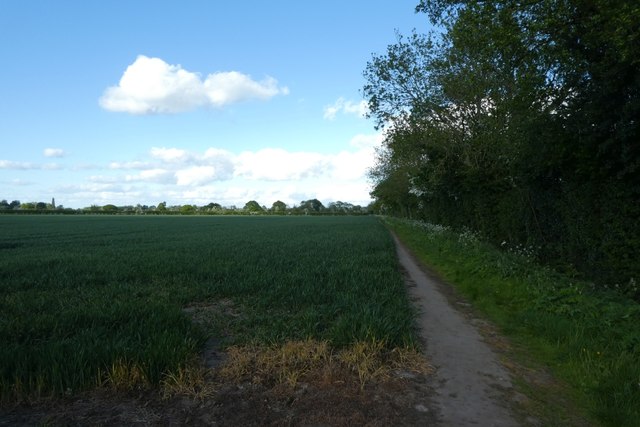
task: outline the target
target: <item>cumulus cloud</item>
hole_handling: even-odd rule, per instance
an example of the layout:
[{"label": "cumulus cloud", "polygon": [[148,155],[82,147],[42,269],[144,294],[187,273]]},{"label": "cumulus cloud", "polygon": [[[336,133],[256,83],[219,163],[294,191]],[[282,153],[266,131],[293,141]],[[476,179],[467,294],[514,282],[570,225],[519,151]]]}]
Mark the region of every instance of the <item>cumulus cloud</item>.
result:
[{"label": "cumulus cloud", "polygon": [[331,162],[332,168],[331,177],[340,181],[347,181],[356,180],[364,176],[365,176],[367,169],[373,165],[373,153],[368,150],[358,150],[360,151],[353,152],[343,151],[333,157]]},{"label": "cumulus cloud", "polygon": [[59,148],[45,148],[43,151],[43,155],[50,158],[54,157],[59,158],[59,157],[63,157],[65,154],[64,150]]},{"label": "cumulus cloud", "polygon": [[307,152],[289,152],[282,149],[267,148],[254,152],[244,152],[237,156],[236,161],[236,175],[246,178],[256,180],[280,181],[287,180],[296,180],[319,176],[328,170],[330,166],[328,157],[319,153]]},{"label": "cumulus cloud", "polygon": [[[210,182],[228,180],[234,177],[236,165],[236,157],[231,152],[216,148],[209,148],[203,153],[194,152],[179,148],[152,147],[149,152],[150,161],[137,161],[111,162],[107,167],[112,170],[131,170],[140,172],[125,175],[124,180],[128,182],[143,182],[167,184],[175,184],[181,186],[199,186]],[[101,180],[108,179],[112,182],[113,177],[96,177]]]},{"label": "cumulus cloud", "polygon": [[234,71],[229,72],[222,72],[209,75],[204,82],[204,87],[207,97],[212,105],[220,107],[232,103],[253,99],[265,100],[280,94],[287,95],[290,91],[285,87],[279,87],[277,80],[271,77],[267,77],[260,82],[252,80],[250,76]]},{"label": "cumulus cloud", "polygon": [[160,168],[152,168],[154,169],[143,170],[137,175],[126,175],[126,181],[136,181],[158,183],[172,183],[174,174],[168,170]]},{"label": "cumulus cloud", "polygon": [[235,159],[233,154],[225,150],[214,148],[207,149],[202,157],[198,159],[198,163],[203,165],[212,166],[215,170],[216,174],[215,176],[217,180],[227,180],[233,178],[235,171]]},{"label": "cumulus cloud", "polygon": [[330,120],[334,120],[338,113],[349,114],[355,115],[359,117],[365,117],[368,111],[368,105],[366,101],[354,102],[350,100],[346,100],[342,97],[340,97],[331,105],[326,106],[324,110],[324,119]]},{"label": "cumulus cloud", "polygon": [[360,182],[348,182],[343,185],[337,186],[329,184],[321,184],[315,188],[315,197],[321,200],[338,201],[338,200],[360,205],[366,206],[371,200],[369,196],[370,187],[367,183],[362,181]]},{"label": "cumulus cloud", "polygon": [[150,151],[150,156],[161,162],[163,167],[174,171],[178,185],[198,185],[215,180],[226,180],[232,178],[234,174],[235,162],[233,154],[225,150],[216,148],[209,148],[202,154],[181,149],[176,148],[154,147]]},{"label": "cumulus cloud", "polygon": [[276,79],[267,77],[260,81],[253,80],[250,76],[235,71],[211,73],[203,79],[200,74],[184,70],[182,66],[169,64],[159,58],[152,58],[141,55],[125,70],[117,86],[108,87],[98,102],[105,110],[135,114],[155,114],[183,112],[206,106],[223,107],[230,104],[253,99],[265,100],[278,95],[285,95],[289,93],[288,88],[279,85]]},{"label": "cumulus cloud", "polygon": [[[322,179],[341,181],[354,181],[364,179],[368,168],[373,164],[375,157],[375,148],[381,144],[382,138],[381,134],[360,134],[353,137],[349,143],[351,149],[332,154],[301,151],[290,151],[279,148],[265,148],[254,151],[246,151],[236,154],[226,150],[214,147],[209,148],[202,152],[189,151],[181,148],[165,147],[152,147],[149,152],[150,161],[116,162],[109,163],[109,170],[137,170],[137,173],[123,176],[125,182],[144,182],[164,184],[174,184],[181,187],[199,187],[220,181],[241,180],[256,182],[260,181],[281,183]],[[95,182],[105,182],[103,176]]]},{"label": "cumulus cloud", "polygon": [[188,168],[179,170],[174,173],[177,180],[177,185],[182,186],[195,186],[209,183],[217,178],[216,168],[212,166],[193,166]]}]

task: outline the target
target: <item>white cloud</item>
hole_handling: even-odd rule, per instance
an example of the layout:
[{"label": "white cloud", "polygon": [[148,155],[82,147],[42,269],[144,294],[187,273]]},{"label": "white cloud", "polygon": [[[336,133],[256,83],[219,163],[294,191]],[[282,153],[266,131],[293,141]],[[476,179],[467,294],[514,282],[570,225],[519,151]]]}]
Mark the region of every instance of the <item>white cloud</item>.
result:
[{"label": "white cloud", "polygon": [[242,177],[254,180],[282,181],[287,180],[297,180],[307,178],[320,176],[328,170],[330,166],[328,157],[319,153],[307,152],[289,152],[282,149],[267,148],[254,152],[242,152],[236,159],[236,176]]},{"label": "white cloud", "polygon": [[[350,149],[334,154],[325,154],[316,152],[290,151],[279,148],[266,148],[255,151],[245,151],[237,154],[211,146],[203,152],[194,152],[179,148],[165,147],[154,147],[148,152],[152,161],[113,162],[108,167],[115,170],[124,169],[140,170],[138,173],[125,175],[119,178],[123,182],[143,182],[186,189],[180,191],[196,192],[215,183],[225,182],[227,190],[241,182],[243,187],[237,187],[237,192],[242,188],[249,192],[244,195],[256,195],[255,188],[262,187],[261,194],[270,194],[288,203],[292,203],[295,194],[307,194],[310,183],[324,181],[339,183],[336,187],[341,187],[346,182],[362,182],[366,186],[366,171],[374,162],[376,146],[380,145],[383,137],[379,134],[361,134],[353,137],[349,143]],[[101,177],[94,182],[113,183],[113,179]],[[225,193],[225,198],[241,197]],[[289,189],[283,192],[282,188]],[[351,199],[343,197],[347,201]]]},{"label": "white cloud", "polygon": [[223,157],[227,157],[231,156],[231,153],[226,150],[213,147],[211,147],[206,150],[204,154],[204,158],[207,159],[211,159]]},{"label": "white cloud", "polygon": [[43,155],[50,158],[53,157],[60,158],[58,157],[63,157],[65,154],[64,150],[59,148],[45,148],[43,151]]},{"label": "white cloud", "polygon": [[67,194],[89,193],[89,194],[106,192],[115,194],[128,192],[135,188],[130,185],[123,185],[118,183],[96,182],[89,182],[91,183],[86,183],[58,186],[54,191]]},{"label": "white cloud", "polygon": [[253,99],[258,99],[265,100],[280,94],[287,95],[290,91],[285,87],[279,87],[277,80],[271,77],[267,77],[259,82],[253,80],[248,76],[234,71],[229,72],[221,72],[209,75],[204,82],[204,87],[208,98],[212,105],[220,107],[232,103]]},{"label": "white cloud", "polygon": [[337,114],[341,112],[344,114],[351,114],[363,118],[365,117],[368,111],[368,106],[367,102],[363,100],[359,102],[354,102],[350,100],[346,100],[342,97],[340,97],[331,105],[326,106],[324,110],[324,118],[328,120],[334,120]]},{"label": "white cloud", "polygon": [[231,179],[234,175],[235,169],[235,160],[233,154],[225,150],[214,148],[208,148],[199,160],[200,164],[211,166],[215,168],[216,172],[216,179],[223,180]]},{"label": "white cloud", "polygon": [[369,193],[370,189],[368,184],[365,182],[347,182],[340,186],[332,185],[331,183],[325,184],[321,184],[314,189],[316,195],[315,197],[322,201],[342,201],[351,203],[357,205],[366,206],[371,200]]},{"label": "white cloud", "polygon": [[285,95],[289,93],[288,88],[279,86],[277,80],[271,77],[267,77],[261,81],[254,80],[249,76],[236,71],[211,73],[203,80],[199,74],[185,70],[181,65],[171,65],[159,58],[150,58],[141,54],[124,72],[117,86],[108,87],[98,102],[105,110],[138,114],[179,113],[205,106],[222,107],[229,104],[254,99],[265,100],[277,95]]},{"label": "white cloud", "polygon": [[194,166],[189,168],[178,170],[175,174],[177,181],[177,185],[182,186],[196,186],[209,183],[217,179],[216,167],[210,166]]},{"label": "white cloud", "polygon": [[[357,202],[368,200],[368,185],[366,179],[366,171],[373,163],[375,156],[375,147],[382,142],[381,134],[366,135],[362,134],[354,137],[350,142],[351,150],[344,150],[336,154],[326,154],[314,152],[293,152],[278,148],[266,148],[255,151],[245,151],[236,155],[228,151],[216,148],[209,148],[203,153],[189,152],[185,150],[169,148],[155,149],[151,151],[151,155],[164,161],[162,169],[149,169],[149,177],[166,179],[169,170],[173,171],[175,179],[172,183],[189,189],[175,190],[180,194],[195,201],[214,200],[224,204],[232,200],[234,204],[253,199],[268,203],[279,199],[289,204],[300,202],[296,197],[315,198],[321,188],[323,196],[329,200],[341,200]],[[329,189],[335,189],[336,197],[330,197]],[[128,178],[142,180],[142,174]],[[216,186],[224,187],[224,192]]]},{"label": "white cloud", "polygon": [[150,155],[154,158],[159,159],[166,162],[179,162],[184,161],[188,159],[189,155],[186,150],[174,148],[163,148],[153,147],[150,152]]},{"label": "white cloud", "polygon": [[0,160],[0,169],[7,169],[22,170],[37,169],[37,168],[34,164],[27,162],[20,162],[5,160]]},{"label": "white cloud", "polygon": [[111,169],[117,169],[115,170],[122,169],[137,169],[139,170],[146,169],[153,166],[149,162],[137,161],[129,161],[127,162],[111,162],[108,167]]},{"label": "white cloud", "polygon": [[134,181],[150,182],[161,183],[170,183],[174,182],[174,174],[170,171],[165,169],[157,168],[153,168],[155,169],[142,170],[139,174],[135,175],[126,175],[126,181]]},{"label": "white cloud", "polygon": [[85,207],[95,204],[100,205],[108,204],[123,205],[135,205],[142,202],[147,195],[147,191],[138,187],[130,185],[102,184],[91,183],[87,184],[63,185],[52,188],[51,191],[60,197],[56,196],[56,201],[66,206]]},{"label": "white cloud", "polygon": [[373,162],[373,153],[369,150],[360,150],[355,152],[350,152],[344,151],[334,156],[331,161],[332,169],[331,177],[340,181],[351,181],[356,180],[365,176],[368,168],[372,166]]},{"label": "white cloud", "polygon": [[39,163],[23,162],[4,160],[0,160],[0,169],[19,170],[57,170],[61,169],[60,165],[53,163],[45,163],[41,164]]}]

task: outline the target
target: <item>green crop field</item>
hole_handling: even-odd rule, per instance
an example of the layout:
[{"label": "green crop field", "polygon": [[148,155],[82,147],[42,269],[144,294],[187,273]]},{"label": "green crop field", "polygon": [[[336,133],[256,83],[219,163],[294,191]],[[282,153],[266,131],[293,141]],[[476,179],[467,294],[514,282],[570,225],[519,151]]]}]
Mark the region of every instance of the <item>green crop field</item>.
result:
[{"label": "green crop field", "polygon": [[[360,340],[381,340],[391,347],[413,344],[414,336],[412,328],[413,312],[408,303],[397,264],[393,242],[385,228],[373,217],[234,217],[0,216],[0,391],[2,399],[73,392],[97,386],[113,376],[117,365],[136,369],[154,385],[198,355],[207,339],[214,337],[224,344],[277,343],[308,338],[327,340],[332,346],[342,347]],[[224,307],[207,324],[192,321],[194,306]]]}]

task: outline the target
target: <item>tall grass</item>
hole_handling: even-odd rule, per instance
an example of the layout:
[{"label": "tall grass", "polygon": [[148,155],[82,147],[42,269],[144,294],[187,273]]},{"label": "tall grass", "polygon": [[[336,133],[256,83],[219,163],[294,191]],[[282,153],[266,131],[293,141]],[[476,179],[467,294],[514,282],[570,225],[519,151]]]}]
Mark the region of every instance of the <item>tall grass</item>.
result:
[{"label": "tall grass", "polygon": [[[383,340],[391,347],[413,343],[414,337],[412,327],[413,313],[408,304],[395,257],[393,243],[383,226],[372,217],[143,217],[3,216],[0,220],[0,388],[2,400],[72,392],[102,384],[128,388],[159,384],[176,375],[197,355],[210,334],[224,339],[224,345],[269,344],[312,338],[340,347],[362,340]],[[205,326],[193,321],[185,308],[195,303],[218,308],[220,301],[229,301],[237,315],[231,316],[215,313],[219,320]]]},{"label": "tall grass", "polygon": [[545,365],[570,386],[570,392],[594,418],[609,426],[640,426],[640,305],[612,291],[603,291],[588,283],[556,273],[537,264],[534,257],[535,249],[520,247],[500,250],[484,243],[471,232],[456,233],[446,227],[420,222],[388,219],[388,224],[423,261],[437,271],[457,288],[527,352]]}]

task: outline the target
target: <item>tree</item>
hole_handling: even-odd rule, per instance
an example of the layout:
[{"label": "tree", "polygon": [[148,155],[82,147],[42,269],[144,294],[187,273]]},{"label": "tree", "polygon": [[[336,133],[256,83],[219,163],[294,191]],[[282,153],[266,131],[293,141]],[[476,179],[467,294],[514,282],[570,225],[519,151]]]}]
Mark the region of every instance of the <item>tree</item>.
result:
[{"label": "tree", "polygon": [[110,214],[117,213],[119,209],[114,205],[112,204],[107,204],[102,207],[102,211],[103,211]]},{"label": "tree", "polygon": [[399,168],[393,171],[386,171],[384,177],[376,182],[373,189],[370,194],[375,199],[379,201],[378,210],[382,213],[411,218],[418,216],[419,199],[416,193],[411,190],[411,176],[405,169]]},{"label": "tree", "polygon": [[264,213],[264,210],[262,206],[256,201],[254,200],[250,200],[252,201],[247,202],[244,207],[243,210],[246,212],[253,214],[257,214]]},{"label": "tree", "polygon": [[640,267],[627,254],[640,252],[640,199],[640,135],[638,131],[640,112],[640,9],[636,1],[624,0],[612,3],[604,0],[484,1],[422,0],[417,8],[444,30],[439,34],[402,36],[381,55],[375,55],[366,68],[363,92],[377,126],[386,130],[383,150],[369,176],[374,184],[373,196],[391,211],[408,216],[415,212],[421,216],[456,227],[470,226],[491,240],[544,246],[542,257],[550,261],[562,259],[591,276],[610,283],[626,282],[640,274]]},{"label": "tree", "polygon": [[192,205],[188,204],[184,204],[186,205],[182,205],[179,210],[181,214],[188,215],[194,214],[196,211],[196,207]]},{"label": "tree", "polygon": [[299,209],[306,213],[318,213],[324,210],[325,208],[323,204],[317,199],[309,199],[311,200],[302,201],[300,204]]},{"label": "tree", "polygon": [[352,204],[347,202],[337,201],[336,202],[332,202],[327,206],[327,210],[328,210],[335,213],[351,213],[355,211],[356,207]]},{"label": "tree", "polygon": [[222,210],[222,206],[220,204],[212,202],[205,206],[208,211],[217,211]]},{"label": "tree", "polygon": [[272,204],[272,206],[270,210],[271,212],[277,214],[281,214],[285,213],[287,209],[287,205],[283,202],[279,200]]}]

